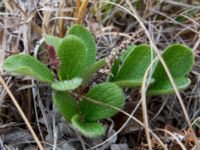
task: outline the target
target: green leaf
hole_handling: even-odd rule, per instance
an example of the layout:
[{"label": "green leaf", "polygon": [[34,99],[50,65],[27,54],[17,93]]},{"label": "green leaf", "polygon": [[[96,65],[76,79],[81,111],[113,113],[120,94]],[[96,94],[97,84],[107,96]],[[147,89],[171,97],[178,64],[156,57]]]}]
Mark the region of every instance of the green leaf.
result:
[{"label": "green leaf", "polygon": [[71,121],[72,116],[73,116],[78,113],[79,109],[78,104],[77,104],[75,99],[67,93],[65,92],[56,91],[53,96],[53,99],[54,103],[58,110],[65,119],[67,121]]},{"label": "green leaf", "polygon": [[[144,74],[146,70],[150,64],[154,57],[153,50],[152,52],[150,46],[143,44],[136,47],[133,47],[133,48],[128,55],[125,60],[124,63],[115,78],[114,81],[118,86],[125,87],[130,87],[139,86],[141,85],[143,80]],[[153,82],[153,81],[154,80],[150,81]]]},{"label": "green leaf", "polygon": [[70,80],[66,80],[52,83],[51,86],[53,89],[60,91],[74,90],[80,86],[82,82],[82,79],[80,78],[74,78]]},{"label": "green leaf", "polygon": [[[142,83],[141,82],[143,81],[139,80],[133,80],[135,81],[131,80],[120,80],[122,81],[118,81],[114,83],[116,84],[120,87],[123,88],[130,87],[134,87],[141,86]],[[150,80],[150,84],[154,82],[156,80],[152,79]]]},{"label": "green leaf", "polygon": [[[100,102],[104,104],[108,104],[121,109],[124,104],[124,96],[123,92],[118,86],[113,83],[101,83],[92,88],[86,95],[89,99],[92,99],[98,102]],[[90,122],[95,121],[106,118],[110,117],[116,114],[117,112],[116,110],[107,106],[98,104],[92,102],[87,99],[85,99],[80,102],[81,113],[82,111],[84,118],[86,122]]]},{"label": "green leaf", "polygon": [[86,44],[87,52],[87,65],[89,65],[89,66],[93,64],[94,62],[95,64],[96,58],[96,45],[93,35],[84,27],[80,25],[76,24],[77,25],[73,25],[69,30],[68,34],[71,35],[75,35],[81,39]]},{"label": "green leaf", "polygon": [[105,133],[105,129],[101,124],[94,122],[82,122],[81,118],[78,114],[74,116],[73,116],[71,121],[72,121],[73,124],[75,128],[79,131],[80,131],[80,133],[87,137],[96,137],[104,134]]},{"label": "green leaf", "polygon": [[104,66],[106,65],[106,59],[100,59],[100,60],[96,62],[91,66],[88,68],[87,67],[87,71],[85,71],[82,77],[83,79],[83,85],[87,83],[89,80],[94,74],[96,72]]},{"label": "green leaf", "polygon": [[[174,93],[174,89],[173,88],[170,81],[168,80],[163,80],[162,82],[160,81],[158,85],[158,83],[156,84],[151,84],[153,85],[149,87],[151,88],[148,90],[148,96],[150,96],[160,94],[158,95],[163,94],[167,94]],[[183,78],[176,78],[175,80],[176,86],[177,86],[179,90],[183,90],[188,87],[191,82],[191,80],[187,78],[181,77]]]},{"label": "green leaf", "polygon": [[54,81],[54,77],[51,71],[42,63],[33,57],[29,55],[23,54],[17,54],[19,55],[14,55],[9,57],[5,60],[4,65],[3,64],[4,69],[12,73],[24,75],[30,76],[42,81],[51,83]]},{"label": "green leaf", "polygon": [[[135,45],[129,45],[122,53],[120,57],[121,62],[124,63],[124,62],[129,54],[138,46]],[[139,46],[140,46],[140,45],[139,44]]]},{"label": "green leaf", "polygon": [[57,51],[60,44],[61,44],[62,40],[61,38],[51,35],[46,35],[44,38],[44,39],[46,43],[47,44],[53,46],[55,49]]},{"label": "green leaf", "polygon": [[120,66],[120,59],[116,59],[114,62],[114,63],[111,68],[111,72],[109,76],[108,75],[108,80],[109,82],[113,82],[119,70]]},{"label": "green leaf", "polygon": [[86,49],[85,45],[81,39],[73,35],[69,35],[63,39],[58,49],[57,54],[61,63],[61,65],[59,69],[59,76],[60,76],[62,80],[69,80],[75,77],[80,77],[82,73],[86,68],[87,67],[86,62]]},{"label": "green leaf", "polygon": [[131,51],[135,49],[134,48],[137,46],[135,45],[131,45],[127,47],[122,53],[119,58],[115,60],[113,66],[112,64],[111,73],[109,77],[108,76],[108,81],[111,82],[113,82],[121,66],[121,64],[123,64],[126,58]]},{"label": "green leaf", "polygon": [[[169,69],[174,80],[177,85],[177,87],[179,90],[184,89],[190,84],[190,80],[184,77],[192,70],[192,67],[194,63],[194,55],[191,49],[188,47],[182,44],[175,44],[168,47],[162,56],[165,62]],[[153,74],[153,79],[154,77],[155,81],[152,85],[151,84],[148,90],[148,95],[165,94],[172,93],[175,91],[174,90],[162,64],[159,62],[157,65]]]}]

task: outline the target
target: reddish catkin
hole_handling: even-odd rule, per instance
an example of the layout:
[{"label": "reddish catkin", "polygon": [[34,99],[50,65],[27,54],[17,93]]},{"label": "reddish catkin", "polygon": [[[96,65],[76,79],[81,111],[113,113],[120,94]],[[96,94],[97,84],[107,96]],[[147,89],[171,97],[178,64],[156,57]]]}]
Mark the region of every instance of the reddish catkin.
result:
[{"label": "reddish catkin", "polygon": [[53,46],[49,45],[47,47],[49,59],[50,60],[50,64],[51,68],[55,69],[56,70],[59,68],[60,64],[60,62],[56,54],[55,48]]}]

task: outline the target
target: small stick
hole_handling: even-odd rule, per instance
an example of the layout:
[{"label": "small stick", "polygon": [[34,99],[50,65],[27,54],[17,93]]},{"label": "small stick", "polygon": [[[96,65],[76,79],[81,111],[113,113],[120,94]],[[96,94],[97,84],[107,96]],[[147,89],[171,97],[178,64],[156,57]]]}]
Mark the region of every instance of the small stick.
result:
[{"label": "small stick", "polygon": [[41,143],[40,142],[40,141],[36,134],[31,126],[31,125],[28,120],[23,111],[18,103],[16,99],[13,95],[9,88],[6,84],[2,77],[0,75],[0,82],[7,92],[13,102],[20,114],[28,128],[36,142],[40,150],[44,150],[44,149]]},{"label": "small stick", "polygon": [[84,14],[85,14],[86,8],[89,2],[88,0],[83,0],[82,4],[81,5],[80,10],[77,17],[77,23],[80,24],[82,23]]}]

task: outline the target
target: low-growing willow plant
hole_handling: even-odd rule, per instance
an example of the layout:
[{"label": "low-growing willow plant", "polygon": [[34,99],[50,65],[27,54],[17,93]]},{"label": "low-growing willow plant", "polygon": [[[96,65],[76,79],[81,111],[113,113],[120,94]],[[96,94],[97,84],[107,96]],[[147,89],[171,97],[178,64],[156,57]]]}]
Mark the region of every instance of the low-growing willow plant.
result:
[{"label": "low-growing willow plant", "polygon": [[[53,102],[66,121],[71,123],[79,132],[88,137],[95,137],[104,134],[105,130],[103,125],[99,121],[117,114],[117,110],[107,106],[112,106],[119,109],[122,109],[125,97],[122,89],[128,87],[136,87],[141,86],[145,71],[155,57],[155,54],[149,45],[142,44],[137,46],[133,45],[127,48],[118,59],[116,59],[111,69],[111,74],[108,75],[108,80],[103,83],[97,84],[90,88],[86,94],[85,90],[86,86],[95,72],[106,65],[106,59],[102,59],[96,62],[96,46],[95,41],[91,33],[84,27],[80,25],[75,25],[70,28],[66,37],[60,38],[50,35],[45,36],[45,41],[51,54],[54,58],[53,62],[57,71],[55,75],[47,66],[30,55],[22,54],[14,55],[7,58],[4,63],[4,69],[12,73],[30,76],[41,81],[49,83],[53,90]],[[170,71],[179,90],[185,89],[190,84],[190,80],[185,76],[191,71],[194,60],[194,56],[192,50],[187,46],[180,44],[176,44],[168,47],[164,52],[162,56]],[[147,93],[147,95],[155,95],[173,93],[174,91],[166,73],[159,60],[153,68],[153,73]]]}]

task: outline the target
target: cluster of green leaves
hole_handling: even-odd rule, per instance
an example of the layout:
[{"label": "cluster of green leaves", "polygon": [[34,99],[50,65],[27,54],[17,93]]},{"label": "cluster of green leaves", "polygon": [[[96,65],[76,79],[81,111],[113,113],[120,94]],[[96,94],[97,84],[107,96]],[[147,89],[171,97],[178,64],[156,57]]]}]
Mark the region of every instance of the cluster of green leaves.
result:
[{"label": "cluster of green leaves", "polygon": [[[115,61],[112,70],[112,74],[108,81],[116,83],[120,87],[124,88],[125,87],[136,87],[142,85],[143,79],[145,72],[150,64],[155,58],[154,52],[149,45],[142,44],[137,46],[130,46],[119,59]],[[186,76],[192,69],[194,62],[194,54],[190,48],[182,44],[174,44],[168,47],[167,47],[162,56],[179,90],[183,90],[183,89],[187,88],[191,81]],[[174,93],[174,90],[168,77],[163,66],[159,60],[153,68],[153,72],[149,87],[147,93],[148,96]]]},{"label": "cluster of green leaves", "polygon": [[[90,137],[95,137],[103,134],[105,131],[104,127],[100,124],[100,120],[110,117],[116,114],[118,110],[111,108],[114,107],[122,110],[124,103],[124,94],[122,89],[128,87],[134,87],[141,86],[144,74],[147,68],[155,57],[154,53],[150,46],[144,44],[136,46],[132,45],[114,62],[108,82],[98,84],[93,87],[84,95],[80,92],[85,86],[96,71],[103,67],[106,63],[105,59],[102,59],[96,62],[96,43],[91,33],[84,27],[80,25],[75,25],[70,28],[66,37],[60,38],[50,35],[46,36],[45,39],[46,43],[54,47],[57,55],[60,62],[60,66],[57,70],[57,77],[48,69],[46,65],[31,56],[24,54],[20,54],[11,56],[4,61],[4,69],[13,73],[31,76],[41,81],[49,83],[53,89],[53,100],[55,105],[66,121],[71,122],[76,129],[80,131],[84,135]],[[164,53],[163,57],[179,89],[185,89],[190,84],[190,80],[184,76],[188,74],[192,67],[194,59],[193,53],[190,48],[180,44],[175,44],[167,48]],[[161,63],[158,61],[154,68],[150,86],[147,92],[148,95],[165,94],[174,92],[169,80]]]},{"label": "cluster of green leaves", "polygon": [[[55,76],[47,67],[47,66],[33,57],[25,54],[20,54],[12,56],[6,59],[4,63],[4,69],[13,73],[31,76],[41,81],[49,83],[54,90],[53,99],[54,103],[58,110],[66,120],[72,123],[76,129],[86,136],[92,137],[102,135],[105,131],[104,127],[98,121],[115,115],[117,111],[113,109],[103,105],[91,103],[88,99],[99,102],[108,104],[121,109],[124,104],[124,95],[122,91],[116,84],[107,82],[99,84],[91,88],[84,96],[80,96],[79,89],[84,89],[84,85],[85,86],[96,71],[103,67],[106,63],[105,59],[102,59],[96,62],[96,44],[94,39],[92,35],[85,27],[79,25],[75,25],[70,28],[68,33],[65,38],[60,38],[50,35],[46,36],[45,39],[46,43],[54,47],[60,62],[60,65],[57,71],[57,75],[58,81]],[[79,99],[71,94],[73,90],[78,95]]]}]

